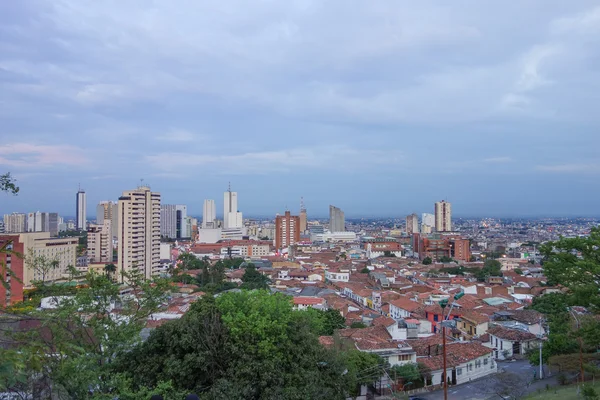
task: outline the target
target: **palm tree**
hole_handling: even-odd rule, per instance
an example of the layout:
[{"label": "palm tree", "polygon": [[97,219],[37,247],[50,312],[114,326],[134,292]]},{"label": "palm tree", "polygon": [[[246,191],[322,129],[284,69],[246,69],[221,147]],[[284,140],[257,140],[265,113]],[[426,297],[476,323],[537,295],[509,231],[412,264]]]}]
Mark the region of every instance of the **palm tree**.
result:
[{"label": "palm tree", "polygon": [[105,265],[104,270],[107,276],[110,279],[113,273],[116,272],[116,268],[115,264],[111,263]]}]

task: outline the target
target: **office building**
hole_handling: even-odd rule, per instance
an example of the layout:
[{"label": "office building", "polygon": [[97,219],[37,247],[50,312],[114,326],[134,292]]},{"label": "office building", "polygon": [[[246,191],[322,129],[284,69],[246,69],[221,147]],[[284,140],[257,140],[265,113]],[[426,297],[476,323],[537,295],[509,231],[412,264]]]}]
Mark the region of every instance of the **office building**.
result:
[{"label": "office building", "polygon": [[204,200],[203,211],[202,229],[210,229],[217,228],[216,223],[216,210],[215,201],[211,199]]},{"label": "office building", "polygon": [[451,256],[456,260],[460,261],[467,262],[471,261],[470,240],[461,238],[459,239],[451,239],[451,252],[452,252]]},{"label": "office building", "polygon": [[224,194],[224,208],[223,227],[224,229],[239,228],[243,228],[243,222],[242,213],[238,209],[238,197],[237,192],[231,192],[230,187]]},{"label": "office building", "polygon": [[[14,246],[13,250],[26,256],[23,258],[12,256],[10,260],[14,272],[25,288],[31,288],[33,281],[40,281],[49,282],[58,280],[66,276],[68,265],[75,266],[77,261],[77,247],[80,239],[76,237],[62,238],[54,238],[50,237],[50,232],[30,232],[32,233],[8,234],[1,237],[0,242],[11,240]],[[5,255],[3,261],[8,261]],[[51,266],[54,262],[55,266]]]},{"label": "office building", "polygon": [[134,190],[125,191],[118,201],[118,217],[119,221],[118,236],[118,247],[117,278],[122,282],[127,281],[123,273],[131,273],[134,269],[147,279],[159,273],[160,263],[160,237],[161,227],[160,218],[161,214],[160,199],[160,193],[152,192],[148,186],[141,186]]},{"label": "office building", "polygon": [[428,213],[424,213],[422,214],[421,223],[421,233],[428,234],[432,233],[435,226],[435,215],[433,214]]},{"label": "office building", "polygon": [[447,232],[452,231],[451,218],[451,204],[445,201],[435,202],[435,228],[437,232]]},{"label": "office building", "polygon": [[173,205],[163,204],[160,209],[161,219],[161,236],[171,239],[177,239],[190,238],[191,234],[191,222],[187,215],[187,206],[183,205]]},{"label": "office building", "polygon": [[105,219],[102,224],[90,224],[87,231],[87,252],[90,263],[112,263],[113,260],[112,224],[110,219]]},{"label": "office building", "polygon": [[37,212],[27,214],[27,227],[26,232],[50,232],[50,222],[49,213],[37,211]]},{"label": "office building", "polygon": [[418,218],[417,214],[412,214],[406,217],[406,232],[409,236],[413,234],[414,233],[418,233],[419,231],[419,225]]},{"label": "office building", "polygon": [[87,220],[86,198],[86,194],[84,190],[79,189],[76,196],[76,229],[80,231],[86,230]]},{"label": "office building", "polygon": [[307,212],[304,203],[303,198],[301,198],[300,215],[300,231],[301,233],[305,233],[307,229]]},{"label": "office building", "polygon": [[286,248],[297,243],[300,238],[300,220],[299,216],[292,216],[289,211],[286,211],[284,216],[277,215],[276,220],[275,248],[279,250]]},{"label": "office building", "polygon": [[345,217],[343,211],[337,207],[330,205],[330,215],[329,228],[330,232],[345,232]]},{"label": "office building", "polygon": [[3,216],[4,223],[4,227],[5,233],[19,233],[26,232],[27,223],[26,225],[27,218],[27,214],[19,213],[13,213],[11,214],[7,214]]},{"label": "office building", "polygon": [[116,202],[108,201],[101,201],[96,208],[96,224],[103,225],[105,221],[109,220],[111,223],[111,234],[113,238],[117,238],[118,226],[118,205]]}]

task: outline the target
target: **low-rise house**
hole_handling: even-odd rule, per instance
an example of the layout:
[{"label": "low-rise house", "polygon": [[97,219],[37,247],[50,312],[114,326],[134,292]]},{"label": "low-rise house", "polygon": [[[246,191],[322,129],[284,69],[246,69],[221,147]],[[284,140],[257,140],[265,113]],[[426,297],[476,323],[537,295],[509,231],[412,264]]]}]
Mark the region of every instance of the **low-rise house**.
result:
[{"label": "low-rise house", "polygon": [[506,327],[512,327],[517,326],[524,327],[531,333],[535,335],[545,335],[546,333],[543,323],[543,315],[537,311],[533,310],[511,310],[507,311],[501,311],[494,313],[493,318],[498,325],[502,325]]},{"label": "low-rise house", "polygon": [[327,306],[325,299],[319,297],[297,296],[293,298],[293,308],[297,310],[305,310],[310,307],[318,309],[325,309]]},{"label": "low-rise house", "polygon": [[[451,342],[447,344],[446,357],[447,355],[446,370],[447,378],[452,385],[461,384],[493,374],[497,372],[497,365],[492,356],[493,352],[491,349],[475,342]],[[435,386],[443,384],[443,349],[441,345],[428,345],[425,349],[428,353],[419,352],[417,362],[429,368],[431,372],[430,376],[427,380],[427,385],[433,385]]]},{"label": "low-rise house", "polygon": [[541,342],[537,336],[525,330],[517,329],[512,329],[497,325],[487,330],[491,340],[485,345],[494,350],[494,357],[499,360],[503,360],[526,354],[527,351],[531,349],[537,349]]},{"label": "low-rise house", "polygon": [[483,314],[473,311],[465,310],[459,318],[456,318],[456,328],[460,330],[468,339],[475,337],[485,334],[487,332],[488,328],[489,317],[487,315]]},{"label": "low-rise house", "polygon": [[417,361],[416,353],[406,341],[400,340],[394,340],[387,329],[380,325],[367,328],[359,329],[344,329],[335,332],[341,340],[352,341],[357,349],[364,352],[376,354],[380,356],[392,366],[413,363]]},{"label": "low-rise house", "polygon": [[411,314],[425,307],[417,302],[413,301],[406,297],[402,297],[397,299],[390,302],[390,313],[391,317],[397,320],[401,319],[410,318]]},{"label": "low-rise house", "polygon": [[325,271],[325,280],[331,282],[349,282],[350,278],[350,271],[346,270],[343,270],[331,269]]}]

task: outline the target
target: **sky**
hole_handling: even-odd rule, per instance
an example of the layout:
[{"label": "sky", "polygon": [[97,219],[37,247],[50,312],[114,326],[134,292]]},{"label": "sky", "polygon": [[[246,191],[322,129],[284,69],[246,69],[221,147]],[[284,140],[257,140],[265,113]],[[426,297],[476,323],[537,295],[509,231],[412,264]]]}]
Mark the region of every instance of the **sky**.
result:
[{"label": "sky", "polygon": [[219,214],[228,184],[239,193],[239,208],[246,215],[273,216],[288,209],[297,213],[302,195],[310,216],[327,216],[329,203],[344,209],[347,217],[394,216],[433,211],[433,202],[445,199],[452,202],[455,216],[547,216],[600,215],[600,6],[597,0],[452,1],[264,0],[152,0],[33,0],[0,2],[0,173],[11,172],[21,189],[19,196],[0,195],[0,213],[45,210],[73,216],[78,185],[88,193],[88,218],[95,218],[95,206],[99,200],[113,200],[142,182],[162,194],[163,203],[188,205],[189,214],[201,215],[203,199],[216,199]]}]

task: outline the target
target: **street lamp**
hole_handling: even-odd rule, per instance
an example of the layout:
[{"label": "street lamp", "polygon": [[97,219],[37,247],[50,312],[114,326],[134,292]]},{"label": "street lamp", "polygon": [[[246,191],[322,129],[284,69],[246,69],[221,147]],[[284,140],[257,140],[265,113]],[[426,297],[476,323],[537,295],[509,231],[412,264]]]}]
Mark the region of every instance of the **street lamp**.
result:
[{"label": "street lamp", "polygon": [[455,304],[456,300],[457,300],[464,296],[464,292],[461,292],[453,296],[454,301],[453,301],[446,317],[444,317],[444,310],[448,304],[448,300],[446,298],[439,303],[442,309],[442,319],[441,326],[442,324],[443,348],[443,380],[444,396],[444,400],[447,400],[448,385],[447,380],[447,364],[446,341],[446,329],[447,321]]},{"label": "street lamp", "polygon": [[584,383],[584,371],[583,367],[582,346],[582,340],[580,332],[579,333],[580,327],[580,322],[575,313],[572,309],[572,307],[568,307],[569,313],[572,315],[576,322],[576,325],[578,333],[579,348],[580,368],[581,381],[583,385]]}]

